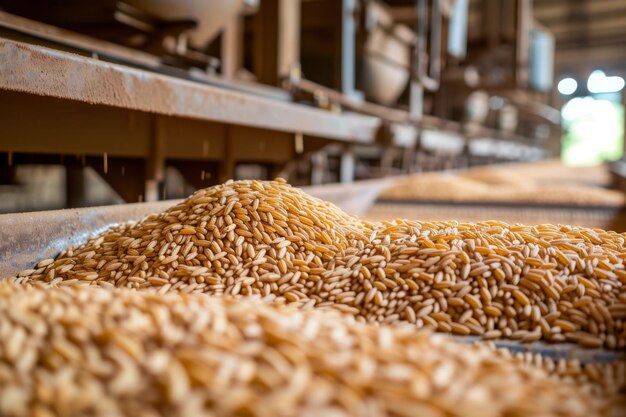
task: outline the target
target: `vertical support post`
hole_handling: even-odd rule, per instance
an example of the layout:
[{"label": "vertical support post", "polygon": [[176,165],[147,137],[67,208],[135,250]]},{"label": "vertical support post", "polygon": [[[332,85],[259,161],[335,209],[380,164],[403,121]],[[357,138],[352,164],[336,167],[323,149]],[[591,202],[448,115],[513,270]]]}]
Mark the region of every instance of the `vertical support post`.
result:
[{"label": "vertical support post", "polygon": [[84,207],[86,202],[86,192],[85,169],[82,165],[76,164],[69,164],[65,166],[66,178],[66,199],[65,208],[71,208]]},{"label": "vertical support post", "polygon": [[254,53],[254,71],[259,81],[272,85],[278,85],[285,78],[291,75],[292,71],[299,70],[300,52],[300,0],[263,0],[255,17],[255,32],[256,30]]},{"label": "vertical support post", "polygon": [[220,174],[220,182],[223,183],[235,177],[235,162],[233,154],[233,143],[234,139],[231,134],[231,128],[226,124],[225,131],[226,135],[224,154],[224,158],[220,162],[219,172]]},{"label": "vertical support post", "polygon": [[483,34],[491,48],[495,47],[499,44],[500,40],[501,9],[502,4],[502,0],[483,0],[481,13],[482,21]]},{"label": "vertical support post", "polygon": [[0,179],[0,185],[11,185],[15,183],[15,167],[13,163],[13,156],[12,152],[6,152],[6,164],[4,161],[4,155],[0,154],[0,162]]},{"label": "vertical support post", "polygon": [[278,71],[279,81],[288,77],[295,71],[300,72],[300,42],[301,12],[301,0],[280,0],[279,17],[278,58]]},{"label": "vertical support post", "polygon": [[622,158],[622,160],[626,160],[626,91],[622,90],[622,96],[623,108],[625,113],[623,117],[624,123],[624,131],[623,129],[624,134],[623,141],[623,146],[624,152]]},{"label": "vertical support post", "polygon": [[423,117],[423,113],[424,88],[417,80],[413,79],[410,83],[409,90],[409,116],[412,121],[418,121]]},{"label": "vertical support post", "polygon": [[227,79],[231,79],[235,78],[237,71],[241,68],[242,50],[243,39],[242,38],[242,17],[237,13],[227,25],[222,33],[221,42],[221,54],[222,76]]},{"label": "vertical support post", "polygon": [[148,159],[146,168],[145,197],[145,202],[154,202],[159,200],[163,186],[165,177],[165,150],[167,135],[164,118],[156,114],[153,119],[153,129],[152,133],[150,155]]},{"label": "vertical support post", "polygon": [[[417,39],[412,51],[413,57],[411,64],[411,68],[409,90],[409,116],[412,121],[418,121],[422,118],[423,112],[424,88],[419,79],[420,68],[422,57],[419,55],[423,53],[428,39],[425,37],[426,27],[416,30]],[[419,0],[414,0],[415,12],[415,21],[419,23],[423,5],[421,5]]]},{"label": "vertical support post", "polygon": [[380,166],[385,175],[389,175],[392,173],[394,166],[394,161],[396,157],[397,149],[393,147],[386,147],[383,152],[381,159]]},{"label": "vertical support post", "polygon": [[414,120],[419,120],[423,113],[423,104],[424,90],[435,91],[439,89],[441,73],[441,60],[442,50],[441,46],[442,28],[442,12],[439,0],[434,0],[430,2],[426,0],[416,0],[415,4],[417,27],[416,40],[413,55],[413,59],[411,71],[410,106],[410,116]]},{"label": "vertical support post", "polygon": [[311,155],[311,185],[319,185],[323,184],[325,179],[328,166],[328,158],[326,152],[322,150],[316,152]]},{"label": "vertical support post", "polygon": [[529,80],[529,54],[531,34],[532,16],[532,8],[530,0],[516,0],[516,17],[515,21],[516,25],[515,56],[515,73],[517,86],[526,88]]},{"label": "vertical support post", "polygon": [[336,38],[340,41],[335,43],[337,48],[335,54],[338,58],[336,62],[335,81],[336,85],[345,96],[350,97],[354,97],[356,93],[356,82],[355,78],[356,70],[356,21],[355,17],[356,5],[356,0],[337,0],[336,2],[332,2],[336,9],[334,14],[336,21],[335,26],[338,31]]},{"label": "vertical support post", "polygon": [[408,173],[412,172],[415,161],[416,149],[410,146],[403,148],[402,153],[402,169],[404,173]]},{"label": "vertical support post", "polygon": [[342,152],[340,158],[340,183],[350,183],[354,182],[355,177],[356,161],[354,150],[351,146],[347,146],[342,149]]}]

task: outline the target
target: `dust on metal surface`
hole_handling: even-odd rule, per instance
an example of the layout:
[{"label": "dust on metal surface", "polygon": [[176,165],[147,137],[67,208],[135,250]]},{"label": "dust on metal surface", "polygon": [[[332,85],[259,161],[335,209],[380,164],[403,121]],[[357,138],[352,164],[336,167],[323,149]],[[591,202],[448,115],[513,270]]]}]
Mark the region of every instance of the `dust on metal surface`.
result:
[{"label": "dust on metal surface", "polygon": [[250,126],[275,130],[301,133],[339,140],[363,143],[374,142],[376,128],[381,124],[379,119],[361,115],[347,114],[337,114],[297,104],[268,99],[186,80],[110,63],[35,45],[0,38],[0,89],[119,107],[154,113]]}]

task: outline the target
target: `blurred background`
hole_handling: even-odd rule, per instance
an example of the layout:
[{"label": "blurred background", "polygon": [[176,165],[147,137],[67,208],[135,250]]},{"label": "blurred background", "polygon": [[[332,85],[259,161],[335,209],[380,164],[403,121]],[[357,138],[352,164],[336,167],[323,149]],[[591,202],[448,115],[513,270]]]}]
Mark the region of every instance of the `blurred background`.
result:
[{"label": "blurred background", "polygon": [[624,151],[626,52],[626,1],[620,0],[129,0],[0,0],[0,213],[179,199],[198,189],[232,179],[285,177],[293,185],[318,187],[336,182],[327,196],[349,210],[376,219],[393,217],[479,219],[497,218],[509,221],[571,223],[626,231],[622,218],[626,172],[621,162]]}]

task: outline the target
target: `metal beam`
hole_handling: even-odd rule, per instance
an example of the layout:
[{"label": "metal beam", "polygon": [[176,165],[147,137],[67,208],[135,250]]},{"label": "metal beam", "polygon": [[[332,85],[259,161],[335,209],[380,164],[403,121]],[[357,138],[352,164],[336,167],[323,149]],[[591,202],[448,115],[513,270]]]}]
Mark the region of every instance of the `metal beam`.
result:
[{"label": "metal beam", "polygon": [[300,54],[300,1],[286,0],[266,0],[260,3],[260,7],[255,17],[255,28],[258,35],[254,37],[254,73],[262,83],[278,86],[284,78],[288,77],[292,71],[299,70]]},{"label": "metal beam", "polygon": [[[607,20],[621,20],[622,22],[626,22],[626,7],[604,10],[593,13],[585,13],[588,20],[592,22],[599,22]],[[564,14],[560,15],[545,17],[537,16],[537,19],[543,24],[551,29],[559,25],[574,26],[578,23],[574,20],[570,14]]]},{"label": "metal beam", "polygon": [[550,2],[534,0],[533,4],[534,14],[538,20],[554,18],[559,16],[570,15],[572,11],[582,10],[591,17],[596,13],[601,13],[608,10],[618,10],[623,8],[624,4],[623,0],[604,0],[600,1],[594,0],[590,1],[588,0],[582,1],[578,0],[574,1],[565,1],[561,0]]},{"label": "metal beam", "polygon": [[626,18],[622,15],[617,15],[610,18],[596,20],[592,17],[588,17],[581,21],[570,17],[570,21],[565,21],[560,24],[547,25],[548,29],[559,39],[579,35],[582,31],[588,39],[592,39],[607,32],[612,33],[620,33],[626,36]]},{"label": "metal beam", "polygon": [[337,32],[335,38],[335,56],[336,54],[335,82],[342,94],[351,99],[356,98],[360,95],[356,92],[356,20],[355,16],[356,6],[356,0],[338,0],[333,3],[333,8],[330,12],[334,20],[335,28]]},{"label": "metal beam", "polygon": [[38,46],[0,38],[0,89],[117,107],[153,113],[289,132],[296,132],[343,141],[362,143],[373,143],[380,120],[366,116],[337,114],[297,104],[287,103],[192,82],[178,78],[135,69]]},{"label": "metal beam", "polygon": [[229,24],[223,30],[221,38],[221,75],[225,78],[231,80],[235,78],[239,69],[241,68],[243,56],[243,17],[239,15],[235,15],[231,20]]},{"label": "metal beam", "polygon": [[[561,48],[557,50],[555,59],[556,75],[571,76],[587,77],[591,71],[599,67],[608,72],[622,71],[626,66],[626,56],[623,55],[623,46],[619,44],[604,46],[586,46],[580,45],[579,47],[571,46],[567,48]],[[585,59],[581,60],[582,55]]]}]

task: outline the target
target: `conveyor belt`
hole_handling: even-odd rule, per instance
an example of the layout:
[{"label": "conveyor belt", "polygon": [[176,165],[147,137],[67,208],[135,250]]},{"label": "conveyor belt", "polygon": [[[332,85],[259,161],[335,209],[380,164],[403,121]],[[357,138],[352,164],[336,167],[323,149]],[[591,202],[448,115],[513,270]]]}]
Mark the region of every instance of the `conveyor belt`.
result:
[{"label": "conveyor belt", "polygon": [[416,206],[422,205],[427,206],[431,205],[446,206],[469,207],[476,207],[511,208],[519,210],[527,209],[532,210],[574,210],[587,211],[591,210],[596,211],[613,213],[621,211],[623,208],[619,206],[603,205],[594,205],[590,204],[584,205],[574,205],[561,203],[557,204],[550,204],[524,203],[501,201],[488,202],[474,201],[427,200],[401,199],[392,199],[382,198],[377,201],[380,204],[394,204]]},{"label": "conveyor belt", "polygon": [[511,223],[537,224],[544,223],[576,225],[622,232],[626,230],[626,210],[624,195],[608,188],[609,176],[604,167],[591,167],[575,168],[564,166],[558,159],[540,162],[474,168],[454,172],[418,174],[400,178],[385,192],[367,214],[368,219],[377,220],[399,218],[426,220],[443,220],[476,221],[495,219]]},{"label": "conveyor belt", "polygon": [[367,213],[365,217],[370,220],[388,220],[398,218],[403,218],[423,220],[439,220],[480,221],[497,219],[508,223],[539,224],[546,223],[575,225],[621,232],[626,231],[626,211],[623,207],[615,206],[588,206],[544,205],[525,203],[496,203],[400,200],[386,200],[378,200]]}]

